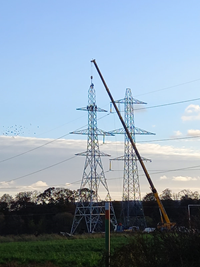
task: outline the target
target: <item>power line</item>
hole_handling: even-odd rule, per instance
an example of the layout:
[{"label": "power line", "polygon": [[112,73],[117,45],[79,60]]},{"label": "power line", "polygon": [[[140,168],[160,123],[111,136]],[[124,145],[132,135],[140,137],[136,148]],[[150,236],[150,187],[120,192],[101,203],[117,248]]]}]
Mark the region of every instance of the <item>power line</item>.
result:
[{"label": "power line", "polygon": [[[162,173],[168,172],[170,170],[149,170],[149,172],[153,171],[152,172],[151,174]],[[109,172],[111,171],[112,172],[122,172],[125,170],[121,169],[117,169],[113,170],[114,169],[107,171],[104,173]],[[141,173],[143,173],[143,170],[137,170]],[[193,166],[195,167],[187,167],[190,168],[197,168],[197,166]],[[185,169],[177,169],[180,170],[184,170],[182,171],[187,170],[187,168]],[[194,171],[199,170],[200,170],[200,169],[193,169]],[[200,165],[198,166],[199,168],[200,166]],[[141,174],[140,176],[142,176]]]},{"label": "power line", "polygon": [[156,90],[141,94],[136,95],[135,97],[143,95],[145,95],[153,93],[160,91],[161,91],[173,88],[184,85],[199,81],[200,81],[200,77],[199,79],[192,80],[187,82],[182,83],[167,87],[165,87],[161,89]]},{"label": "power line", "polygon": [[[187,167],[183,168],[172,169],[163,171],[151,172],[153,173],[149,172],[150,175],[157,174],[164,174],[168,172],[171,172],[183,170],[191,170],[189,169],[199,168],[200,166],[200,165],[196,165],[196,166]],[[111,178],[107,178],[107,180],[109,180],[122,179],[122,177],[115,177]],[[146,176],[143,174],[139,175],[142,176]],[[199,169],[195,169],[197,170]]]},{"label": "power line", "polygon": [[166,141],[181,140],[191,139],[200,138],[200,135],[198,135],[196,136],[180,137],[169,138],[161,139],[146,140],[140,141],[136,141],[136,143],[150,143],[155,142]]},{"label": "power line", "polygon": [[151,142],[164,141],[168,141],[179,140],[192,139],[196,138],[200,138],[200,135],[196,136],[192,136],[186,137],[179,137],[175,138],[177,137],[172,138],[158,139],[151,140],[145,141],[147,140],[143,141],[137,141],[137,143],[147,143]]},{"label": "power line", "polygon": [[18,177],[10,180],[5,181],[5,182],[9,182],[24,178],[40,172],[50,168],[54,167],[70,160],[76,157],[77,156],[72,156],[74,157],[71,157],[62,161],[59,162],[46,167],[41,169],[25,175],[21,176]]},{"label": "power line", "polygon": [[[21,176],[18,177],[10,180],[5,181],[5,182],[9,182],[21,179],[32,175],[40,172],[53,167],[63,163],[72,159],[76,157],[77,156],[72,156],[74,157],[71,157],[62,161],[56,163],[41,169],[25,175]],[[41,146],[47,145],[49,143],[51,143],[55,141],[56,140],[58,140],[56,139],[54,140],[53,140]],[[41,147],[42,146],[38,147],[34,149],[33,149],[30,151],[37,149]],[[100,119],[104,117],[106,116],[101,117]],[[103,145],[102,143],[100,146]],[[25,153],[26,152],[22,153],[25,154]],[[26,153],[28,153],[27,151]]]},{"label": "power line", "polygon": [[[16,155],[5,159],[0,161],[0,163],[10,160],[23,155],[31,152],[45,146],[58,140],[70,134],[68,133],[67,133],[55,139],[35,148],[29,150]],[[176,102],[163,104],[154,106],[147,107],[145,108],[140,108],[134,110],[138,110],[147,109],[160,107],[172,105],[185,103],[188,102],[200,100],[200,98],[195,98],[197,99],[193,99],[182,101]],[[147,141],[138,141],[138,143],[160,141],[178,140],[185,139],[195,138],[200,137],[200,136],[196,136],[194,137],[188,137],[178,138],[162,139]],[[98,120],[100,120],[107,116],[111,114],[112,113],[109,113],[99,118]],[[81,127],[77,129],[77,130],[82,128],[88,125],[85,125]],[[58,128],[60,127],[56,127],[55,129]],[[65,125],[64,123],[63,125]]]},{"label": "power line", "polygon": [[[77,156],[73,156],[73,157],[66,159],[57,163],[53,164],[49,166],[34,172],[9,180],[3,182],[9,182],[24,178],[26,177],[42,171],[53,167],[57,165],[61,164],[76,157]],[[178,171],[183,170],[187,170],[191,169],[198,168],[200,167],[200,165],[196,165],[194,166],[190,166],[182,168],[172,169],[162,171],[150,172],[150,175],[157,174],[165,174],[163,173]],[[107,180],[111,180],[120,179],[123,177],[115,177],[111,178],[107,178]],[[71,182],[68,184],[75,184],[80,182],[82,180],[76,180],[78,181]],[[0,188],[1,189],[15,189],[17,188],[12,188],[8,187],[10,188]],[[120,170],[111,170],[114,171],[122,171]],[[105,173],[111,172],[109,171],[105,171]],[[59,185],[64,185],[67,186],[65,184],[61,184]],[[50,186],[55,186],[53,185],[47,185]],[[143,176],[145,175],[141,175],[139,176]],[[57,186],[59,186],[58,185],[54,185]]]},{"label": "power line", "polygon": [[[21,153],[19,154],[8,158],[0,161],[0,163],[7,161],[12,159],[23,155],[38,149],[56,141],[70,134],[68,133],[59,137],[44,144],[37,147]],[[75,156],[70,158],[54,164],[47,167],[31,173],[12,179],[6,182],[17,180],[34,174],[53,167],[69,160],[75,157]],[[193,137],[189,137],[175,138],[161,139],[146,141],[140,141],[137,143],[149,142],[162,141],[177,140],[186,139],[199,138],[200,136],[195,136]],[[164,104],[150,107],[146,107],[148,108],[152,108],[165,106],[170,105],[179,104],[192,101],[200,100],[200,98],[195,98],[197,99],[194,99],[182,101],[171,103]],[[107,116],[111,114],[112,113],[109,113],[99,118],[98,120],[100,120]],[[88,125],[86,125],[79,128],[77,129],[80,129],[86,126]],[[141,109],[143,109],[142,107]]]},{"label": "power line", "polygon": [[137,108],[133,110],[140,110],[154,108],[167,106],[172,105],[180,104],[189,102],[194,101],[200,100],[200,98],[196,98],[194,99],[186,100],[182,101],[169,103],[158,105],[147,107],[141,108]]},{"label": "power line", "polygon": [[53,131],[62,127],[73,122],[82,118],[86,116],[83,116],[85,115],[81,116],[75,119],[70,121],[58,126],[51,129],[47,131],[37,135],[38,136],[40,136]]},{"label": "power line", "polygon": [[[23,155],[31,152],[43,147],[56,141],[64,137],[65,137],[71,133],[66,133],[68,134],[65,134],[57,138],[45,143],[44,144],[34,148],[18,154],[8,158],[1,160],[0,159],[0,163],[16,158]],[[98,120],[100,120],[109,115],[111,114],[109,113],[99,118]],[[86,125],[83,126],[78,128],[77,130],[83,129],[81,128],[88,126]]]},{"label": "power line", "polygon": [[[38,149],[56,141],[70,134],[68,133],[44,144],[35,148],[29,150],[16,155],[0,161],[0,163],[7,161],[12,159],[23,155]],[[180,104],[188,102],[200,100],[200,98],[198,98],[194,99],[188,100],[176,102],[163,104],[159,105],[142,108],[134,109],[137,110],[147,109],[161,107],[171,105]],[[157,90],[142,94],[138,95],[135,96],[138,96],[148,94],[155,92],[172,88],[183,85],[198,81],[200,80],[200,79],[195,79],[197,80],[194,80],[183,83],[178,84],[173,86],[167,87]],[[70,123],[83,117],[85,116],[82,116],[74,120],[68,122],[52,129],[44,133],[48,133],[49,132],[59,128]],[[111,114],[112,113],[108,113],[97,120],[100,120],[107,116]],[[157,140],[155,141],[160,141],[169,140],[169,139],[165,139],[161,140]],[[77,130],[82,128],[86,126],[86,125],[77,129]],[[176,140],[174,139],[170,139],[171,140]],[[147,142],[145,141],[140,141],[143,142]],[[43,133],[39,135],[45,134]],[[187,138],[182,138],[185,139]]]},{"label": "power line", "polygon": [[11,157],[5,159],[0,161],[0,163],[7,161],[12,159],[23,155],[38,149],[45,146],[58,140],[68,135],[70,135],[68,134],[70,133],[66,134],[50,141],[44,144],[34,148],[21,153]]},{"label": "power line", "polygon": [[191,169],[198,168],[200,167],[200,165],[195,165],[197,166],[193,166],[181,168],[166,170],[164,172],[162,171],[160,171],[152,173],[150,174],[156,174],[170,172],[183,170],[187,170]]},{"label": "power line", "polygon": [[[67,185],[62,183],[63,184],[52,184],[45,186],[42,187],[46,188],[53,187],[64,186],[66,187],[71,185],[72,184],[77,184],[81,182],[81,180],[76,180],[78,181],[71,182]],[[12,189],[17,189],[17,190],[21,189],[25,187],[29,187],[32,185],[26,185],[28,186],[24,186],[8,187],[0,187],[0,190],[5,190],[6,188],[6,190],[10,189],[14,190]],[[34,190],[38,191],[37,189]],[[7,182],[9,181],[4,181]]]},{"label": "power line", "polygon": [[[179,171],[182,170],[180,171],[185,170],[191,170],[189,169],[199,170],[194,168],[199,168],[200,166],[200,165],[196,165],[194,166],[190,166],[182,168],[171,169],[159,171],[151,172],[150,170],[150,175],[157,174],[163,174],[167,172]],[[111,180],[116,179],[114,178],[109,178],[106,180]],[[111,170],[112,171],[123,171],[121,170]],[[117,179],[121,179],[122,178],[115,178]],[[110,172],[110,169],[109,171],[105,171],[107,172]],[[146,176],[144,175],[139,175],[142,176]]]}]

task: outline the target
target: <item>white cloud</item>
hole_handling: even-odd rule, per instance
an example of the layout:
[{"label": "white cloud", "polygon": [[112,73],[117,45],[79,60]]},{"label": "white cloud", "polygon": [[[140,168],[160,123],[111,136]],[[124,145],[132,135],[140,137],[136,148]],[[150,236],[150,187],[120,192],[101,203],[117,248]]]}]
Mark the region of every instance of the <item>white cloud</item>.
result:
[{"label": "white cloud", "polygon": [[177,176],[172,178],[174,179],[172,180],[177,181],[185,182],[190,181],[196,181],[197,179],[198,178],[194,178],[186,176],[187,177],[181,176]]},{"label": "white cloud", "polygon": [[[80,187],[85,161],[85,157],[74,157],[75,153],[81,152],[86,150],[87,145],[85,140],[57,140],[52,143],[53,139],[47,139],[15,137],[0,137],[0,161],[10,157],[11,159],[1,163],[1,175],[3,181],[0,182],[0,194],[8,193],[14,195],[19,192],[39,190],[41,192],[51,186],[62,187],[64,186],[72,190],[76,190]],[[137,143],[136,145],[142,157],[152,159],[152,162],[144,162],[150,174],[152,173],[152,179],[158,191],[161,192],[166,188],[170,188],[173,192],[176,185],[178,188],[176,191],[180,191],[181,186],[183,186],[183,181],[195,181],[191,184],[199,183],[199,180],[195,183],[198,178],[193,178],[198,176],[198,170],[193,169],[188,171],[181,171],[182,167],[199,166],[200,151],[196,147],[190,148],[169,146],[161,144],[145,143]],[[109,157],[102,157],[102,162],[108,184],[109,189],[112,199],[121,199],[123,186],[123,162],[112,161],[112,166],[113,172],[109,171]],[[100,143],[100,151],[111,155],[111,158],[115,158],[124,154],[124,141],[112,142],[106,140],[105,144]],[[144,176],[139,163],[138,164],[139,171],[141,174],[140,180],[141,188],[141,192],[149,192],[149,185]],[[172,172],[166,174],[165,170],[180,169],[177,173],[176,171],[174,179]],[[33,150],[29,153],[20,155],[22,156],[11,158],[16,155],[28,151],[41,146],[41,148]],[[41,145],[50,142],[48,145],[43,146]],[[9,182],[5,182],[12,179],[15,181]],[[63,162],[63,164],[54,164],[59,162]],[[51,168],[47,167],[52,165],[56,165]],[[157,170],[158,174],[154,172]],[[195,186],[198,188],[198,184]]]},{"label": "white cloud", "polygon": [[183,156],[196,157],[200,157],[200,152],[197,150],[196,152],[194,149],[186,148],[182,147],[182,148],[170,146],[164,146],[157,144],[137,144],[138,149],[142,156],[143,155],[148,154],[152,156],[155,155],[175,156]]},{"label": "white cloud", "polygon": [[200,120],[200,106],[198,105],[194,105],[192,104],[188,106],[185,110],[184,115],[180,118],[184,121],[189,121]]},{"label": "white cloud", "polygon": [[163,175],[165,176],[161,176],[160,179],[160,180],[164,180],[168,179],[167,176]]},{"label": "white cloud", "polygon": [[8,181],[10,182],[3,181],[1,182],[0,183],[0,188],[8,188],[12,186],[13,186],[14,182],[15,181]]},{"label": "white cloud", "polygon": [[181,136],[183,134],[179,131],[174,131],[174,136]]},{"label": "white cloud", "polygon": [[32,149],[37,152],[38,147],[41,153],[41,149],[48,149],[48,150],[53,148],[58,149],[68,149],[73,147],[73,151],[77,149],[80,153],[80,149],[86,149],[86,140],[57,139],[43,138],[22,137],[18,136],[14,137],[15,138],[8,136],[0,136],[0,144],[1,150],[4,149],[8,152],[12,151],[12,154],[14,151],[17,155],[19,151],[20,152],[23,152],[22,153]]},{"label": "white cloud", "polygon": [[200,130],[197,130],[192,129],[188,130],[187,134],[189,135],[187,136],[200,136]]},{"label": "white cloud", "polygon": [[0,182],[0,190],[3,191],[1,190],[6,190],[10,189],[15,190],[19,192],[27,191],[38,190],[43,190],[44,188],[48,188],[48,186],[46,182],[41,181],[37,181],[37,182],[30,185],[24,185],[20,186],[15,183],[15,181],[13,181],[7,182],[4,181]]},{"label": "white cloud", "polygon": [[31,187],[35,189],[39,188],[46,187],[48,186],[46,182],[40,181],[36,181],[38,182],[34,183],[28,187]]},{"label": "white cloud", "polygon": [[[175,156],[183,156],[196,157],[200,157],[200,151],[189,148],[182,147],[166,146],[157,144],[149,143],[136,143],[136,146],[138,150],[141,155],[142,156],[147,157],[144,155],[148,155],[148,157],[150,157],[154,155],[158,155]],[[112,158],[116,156],[115,154],[117,153],[117,156],[122,156],[124,152],[124,143],[122,142],[107,142],[101,147],[102,152],[107,152],[105,153],[111,154]]]},{"label": "white cloud", "polygon": [[[75,153],[82,152],[86,150],[87,145],[85,140],[58,140],[48,139],[30,138],[18,137],[14,138],[10,137],[4,137],[0,136],[0,157],[3,162],[6,158],[10,159],[9,158],[22,153],[22,155],[17,159],[22,160],[32,158],[34,155],[34,162],[39,164],[35,169],[39,169],[41,164],[45,167],[51,164],[47,159],[52,159],[54,163],[61,161],[69,157],[73,157]],[[140,153],[145,157],[145,154],[154,155],[166,155],[170,156],[173,155],[190,156],[194,157],[195,156],[200,157],[200,152],[190,148],[179,148],[172,146],[164,146],[159,144],[147,143],[143,144],[138,142],[136,145]],[[123,155],[124,151],[124,142],[120,141],[116,142],[106,141],[107,142],[100,147],[101,151],[106,153],[111,154],[112,157]],[[187,134],[194,135],[200,134],[200,130],[189,130]],[[23,164],[23,168],[25,168],[27,164]],[[8,164],[13,161],[8,160]],[[30,153],[27,151],[32,150]],[[6,154],[9,157],[5,157]],[[49,142],[46,146],[45,144]]]}]

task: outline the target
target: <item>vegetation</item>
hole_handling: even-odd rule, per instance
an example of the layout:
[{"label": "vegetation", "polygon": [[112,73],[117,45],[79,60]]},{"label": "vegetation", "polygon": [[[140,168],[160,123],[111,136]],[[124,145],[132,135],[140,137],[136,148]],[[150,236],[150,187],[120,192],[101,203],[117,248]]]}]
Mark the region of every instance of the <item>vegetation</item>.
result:
[{"label": "vegetation", "polygon": [[[99,235],[84,235],[76,237],[71,239],[67,239],[59,236],[45,236],[37,238],[33,236],[33,240],[39,239],[36,241],[30,241],[31,237],[23,236],[21,237],[21,241],[11,242],[4,242],[7,240],[3,240],[3,243],[0,243],[0,266],[8,266],[5,264],[16,264],[14,265],[8,265],[9,267],[13,266],[28,266],[28,264],[35,264],[32,266],[44,266],[40,264],[46,264],[46,266],[61,266],[65,267],[70,266],[70,267],[83,266],[97,266],[101,262],[104,251],[105,246],[105,242],[104,235],[103,234]],[[128,243],[128,240],[125,236],[117,235],[111,238],[112,253],[115,251],[113,249]],[[42,242],[41,239],[45,239],[50,239]],[[11,241],[13,237],[10,237],[10,241]],[[50,263],[55,265],[49,265]],[[2,242],[1,238],[0,242]]]},{"label": "vegetation", "polygon": [[134,237],[128,245],[125,245],[119,249],[115,250],[111,257],[111,267],[152,267],[178,267],[176,266],[185,267],[196,267],[200,266],[200,256],[199,252],[200,246],[200,235],[196,233],[167,233],[155,232],[150,235],[144,235],[139,234]]},{"label": "vegetation", "polygon": [[[21,266],[38,267],[42,266],[51,267],[74,266],[103,267],[105,262],[104,255],[105,242],[103,234],[99,235],[88,235],[84,234],[68,238],[57,234],[61,232],[70,232],[75,209],[75,202],[79,193],[81,193],[87,203],[91,193],[86,188],[81,190],[73,191],[67,189],[51,187],[42,193],[36,192],[22,192],[18,194],[14,198],[8,194],[4,194],[0,199],[0,267],[16,267]],[[171,267],[177,266],[186,267],[188,266],[193,267],[200,266],[200,257],[198,253],[200,249],[200,206],[192,206],[191,213],[191,226],[194,230],[193,233],[187,231],[188,225],[188,204],[200,205],[199,193],[188,190],[183,190],[176,195],[172,194],[171,190],[165,189],[160,196],[161,199],[171,221],[176,222],[178,227],[184,229],[185,233],[158,233],[146,234],[142,233],[126,234],[113,234],[111,240],[111,266],[130,267],[138,266]],[[142,202],[148,227],[155,227],[160,220],[158,206],[151,192],[144,197]],[[121,209],[121,201],[114,201],[113,204],[118,221],[120,221]],[[81,224],[78,230],[79,234],[86,232],[85,224]]]},{"label": "vegetation", "polygon": [[[14,198],[8,194],[4,194],[0,199],[0,235],[12,235],[33,234],[37,236],[43,234],[49,234],[63,232],[70,232],[75,208],[75,202],[79,193],[81,193],[86,202],[90,197],[90,192],[86,188],[81,190],[73,191],[68,189],[51,187],[41,193],[35,191],[31,192],[20,192]],[[182,190],[179,194],[175,195],[168,189],[165,189],[160,196],[170,219],[172,222],[176,222],[178,226],[189,227],[188,216],[188,204],[200,204],[199,195],[197,192],[192,192],[189,190]],[[160,216],[157,204],[151,192],[144,197],[142,202],[148,227],[155,227],[160,220]],[[193,206],[191,209],[191,227],[200,230],[200,206]],[[114,201],[113,204],[118,221],[120,223],[121,209],[121,201]],[[84,223],[80,225],[78,232],[83,234],[86,230]]]},{"label": "vegetation", "polygon": [[[189,190],[183,190],[176,194],[172,194],[171,190],[165,189],[160,196],[161,200],[171,221],[176,223],[177,226],[183,226],[189,228],[188,209],[188,205],[191,204],[200,205],[199,195],[197,191],[193,192]],[[160,216],[157,203],[152,193],[148,193],[143,199],[143,205],[144,213],[147,219],[148,226],[152,227],[156,227],[157,224],[160,220]],[[200,230],[200,206],[193,206],[191,210],[191,228]]]},{"label": "vegetation", "polygon": [[[4,240],[0,239],[0,267],[41,267],[82,267],[86,266],[91,267],[105,267],[105,256],[104,252],[105,242],[103,233],[98,235],[86,235],[78,236],[72,239],[68,239],[54,235],[41,236],[36,238],[35,236],[7,237]],[[167,267],[195,267],[200,266],[200,256],[199,252],[200,246],[200,235],[197,233],[175,233],[155,232],[150,234],[136,233],[131,235],[115,234],[111,235],[111,257],[110,259],[111,267]],[[18,240],[14,242],[8,242],[8,241]]]}]

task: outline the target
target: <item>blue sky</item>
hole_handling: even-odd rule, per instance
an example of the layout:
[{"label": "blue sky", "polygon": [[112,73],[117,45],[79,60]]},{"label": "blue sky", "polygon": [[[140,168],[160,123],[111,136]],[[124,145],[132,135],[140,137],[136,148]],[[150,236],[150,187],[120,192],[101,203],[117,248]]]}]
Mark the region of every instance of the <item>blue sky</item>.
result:
[{"label": "blue sky", "polygon": [[[154,159],[152,168],[157,169],[162,165],[162,169],[176,168],[198,165],[200,154],[199,138],[179,140],[159,141],[152,142],[156,140],[200,135],[200,101],[192,101],[179,104],[153,108],[149,107],[199,98],[200,76],[199,72],[200,62],[200,20],[199,16],[200,6],[199,1],[121,1],[44,1],[13,1],[1,1],[0,16],[0,88],[1,92],[0,119],[0,133],[3,139],[1,156],[2,160],[42,144],[49,140],[56,139],[65,134],[67,142],[82,140],[79,151],[72,147],[67,148],[66,157],[71,157],[76,152],[85,151],[84,144],[85,136],[66,135],[71,132],[87,124],[87,113],[75,109],[87,105],[88,89],[92,74],[96,90],[98,106],[109,110],[109,99],[97,73],[90,60],[95,58],[115,100],[123,98],[127,87],[131,88],[133,97],[147,103],[145,110],[135,111],[135,126],[151,132],[155,132],[156,136],[136,137],[137,141],[147,141],[146,148],[153,145],[160,146],[158,150],[163,152],[163,158],[141,148],[144,153]],[[1,163],[1,183],[35,171],[65,159],[65,155],[60,152],[56,154],[47,145],[46,150],[38,149],[37,153],[28,153],[23,156]],[[74,163],[62,168],[56,167],[52,176],[47,171],[27,178],[17,180],[13,186],[22,186],[18,190],[28,190],[28,186],[39,181],[48,184],[55,184],[55,176],[60,177],[58,183],[63,184],[81,179],[85,159],[73,159]],[[173,191],[179,191],[183,188],[200,191],[198,171],[189,173],[167,174],[158,175],[153,179],[160,192],[169,186]],[[99,128],[107,131],[121,127],[116,114],[111,114],[98,122]],[[146,193],[149,189],[146,181],[141,178],[142,192]],[[121,194],[119,181],[119,188],[115,189],[111,183],[109,190]],[[168,159],[172,158],[171,153],[175,156],[173,163],[167,161],[166,151],[168,151]],[[122,137],[118,136],[107,141],[123,141]],[[117,154],[116,148],[111,151],[105,147],[106,151],[113,155]],[[4,193],[6,189],[2,189],[0,193]],[[179,176],[179,180],[173,179]],[[15,139],[13,144],[13,135]]]}]

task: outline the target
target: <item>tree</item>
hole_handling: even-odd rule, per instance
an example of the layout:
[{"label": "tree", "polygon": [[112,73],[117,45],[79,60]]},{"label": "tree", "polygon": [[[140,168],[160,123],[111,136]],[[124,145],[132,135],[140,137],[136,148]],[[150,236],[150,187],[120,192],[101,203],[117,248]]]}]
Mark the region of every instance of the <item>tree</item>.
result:
[{"label": "tree", "polygon": [[143,197],[143,201],[156,201],[153,193],[151,192],[152,193],[148,193]]},{"label": "tree", "polygon": [[91,200],[91,198],[95,198],[96,196],[96,195],[95,191],[91,191],[90,189],[86,188],[81,188],[83,189],[78,189],[75,194],[75,199],[78,199],[78,201],[80,196],[82,200],[82,201],[87,202]]},{"label": "tree", "polygon": [[54,192],[55,200],[57,203],[61,202],[65,203],[66,202],[73,202],[75,198],[74,197],[74,191],[70,190],[71,189],[61,188],[56,188]]},{"label": "tree", "polygon": [[42,193],[37,196],[37,198],[36,203],[39,204],[59,203],[60,201],[64,203],[65,202],[73,202],[74,200],[74,191],[73,191],[69,189],[63,188],[59,188],[51,187],[47,189]]},{"label": "tree", "polygon": [[0,203],[3,204],[1,203],[8,204],[6,205],[8,209],[10,209],[12,204],[14,201],[13,197],[12,196],[8,194],[3,194],[5,195],[2,195],[0,199]]},{"label": "tree", "polygon": [[27,207],[27,203],[30,202],[31,202],[31,197],[32,193],[31,191],[29,192],[19,192],[15,197],[15,201],[13,203],[12,208],[15,210],[19,210],[23,208],[26,208]]},{"label": "tree", "polygon": [[4,202],[9,204],[14,200],[12,196],[8,194],[5,194],[1,196],[0,201],[0,202]]},{"label": "tree", "polygon": [[167,188],[168,189],[163,190],[161,196],[160,194],[160,199],[163,200],[168,200],[172,201],[172,191],[171,190]]},{"label": "tree", "polygon": [[51,187],[47,189],[42,193],[38,195],[40,196],[37,197],[37,204],[45,204],[54,203],[54,198],[53,193],[55,189],[55,187]]},{"label": "tree", "polygon": [[191,190],[185,189],[181,191],[178,193],[178,196],[181,201],[182,200],[198,200],[199,198],[199,193],[196,191],[192,192]]}]

